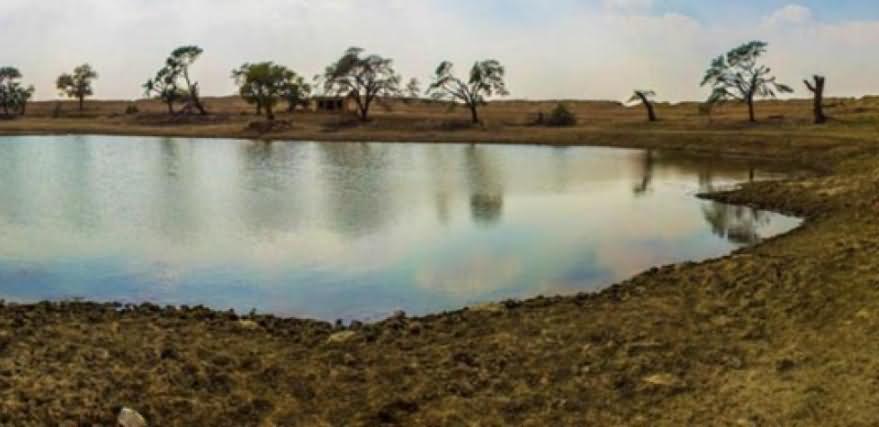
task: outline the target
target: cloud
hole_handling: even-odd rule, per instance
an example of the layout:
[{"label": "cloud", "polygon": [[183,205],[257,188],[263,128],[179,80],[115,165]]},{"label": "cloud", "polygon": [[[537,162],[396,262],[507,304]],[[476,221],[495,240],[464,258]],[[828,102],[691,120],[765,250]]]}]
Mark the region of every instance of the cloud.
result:
[{"label": "cloud", "polygon": [[[697,84],[710,59],[744,41],[759,38],[771,43],[767,61],[785,82],[796,82],[822,68],[831,80],[830,94],[847,96],[879,91],[879,80],[873,79],[879,60],[862,53],[879,39],[879,21],[849,21],[821,22],[810,9],[792,3],[765,17],[744,17],[732,23],[704,22],[651,0],[615,0],[534,2],[522,0],[404,0],[376,1],[336,0],[265,0],[247,3],[237,0],[63,0],[48,2],[3,0],[0,4],[0,39],[17,42],[4,44],[3,65],[17,65],[25,75],[25,82],[37,86],[37,99],[57,98],[53,83],[58,74],[88,61],[102,74],[95,89],[99,98],[133,98],[141,95],[140,85],[156,71],[167,54],[180,44],[199,44],[206,52],[194,71],[206,95],[224,95],[236,92],[228,72],[246,61],[275,60],[311,77],[353,44],[393,58],[400,73],[426,81],[440,61],[448,59],[462,66],[481,58],[497,58],[507,65],[509,86],[514,98],[576,98],[625,99],[633,87],[648,87],[658,91],[660,100],[698,100],[707,95]],[[85,10],[100,19],[82,19]]]},{"label": "cloud", "polygon": [[603,0],[603,4],[606,11],[617,14],[630,15],[644,14],[650,11],[654,4],[653,0]]},{"label": "cloud", "polygon": [[801,24],[809,22],[813,20],[813,15],[812,10],[804,6],[796,4],[789,4],[777,10],[766,18],[766,23],[770,25],[795,24]]}]

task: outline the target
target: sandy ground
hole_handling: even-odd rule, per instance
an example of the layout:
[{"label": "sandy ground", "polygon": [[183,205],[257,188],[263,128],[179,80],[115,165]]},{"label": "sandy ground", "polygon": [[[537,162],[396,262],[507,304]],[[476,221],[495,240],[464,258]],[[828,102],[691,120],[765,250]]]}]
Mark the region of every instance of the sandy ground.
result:
[{"label": "sandy ground", "polygon": [[[48,303],[0,307],[0,425],[113,425],[119,406],[133,407],[157,426],[488,426],[609,425],[850,426],[879,424],[879,228],[878,106],[871,100],[832,100],[835,122],[819,127],[809,125],[807,102],[761,104],[759,111],[780,117],[753,126],[741,122],[741,108],[726,108],[709,122],[690,105],[660,106],[661,123],[646,124],[638,111],[604,103],[576,103],[582,124],[565,130],[528,126],[529,116],[551,103],[508,103],[489,107],[484,128],[451,128],[465,113],[426,110],[383,112],[367,125],[351,124],[336,116],[305,114],[291,115],[295,128],[267,136],[280,139],[470,141],[658,147],[728,155],[745,155],[799,164],[811,172],[787,181],[750,183],[738,190],[707,197],[800,215],[808,219],[802,228],[720,259],[654,269],[597,294],[503,302],[420,318],[397,317],[380,323],[345,328],[319,322],[215,312],[199,308],[124,307],[84,303]],[[106,102],[90,116],[53,118],[44,115],[51,105],[36,106],[32,117],[0,122],[0,133],[90,133],[249,137],[244,107],[229,100],[210,100],[219,115],[173,123],[156,112],[114,116]]]}]

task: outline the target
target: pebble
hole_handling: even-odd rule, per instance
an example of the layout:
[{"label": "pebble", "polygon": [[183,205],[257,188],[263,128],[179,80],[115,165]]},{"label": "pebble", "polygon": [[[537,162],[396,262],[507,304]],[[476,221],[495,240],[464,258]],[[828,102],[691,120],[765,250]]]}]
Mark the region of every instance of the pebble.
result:
[{"label": "pebble", "polygon": [[118,427],[146,427],[147,425],[146,421],[142,415],[132,409],[128,408],[123,408],[118,415],[117,420]]}]

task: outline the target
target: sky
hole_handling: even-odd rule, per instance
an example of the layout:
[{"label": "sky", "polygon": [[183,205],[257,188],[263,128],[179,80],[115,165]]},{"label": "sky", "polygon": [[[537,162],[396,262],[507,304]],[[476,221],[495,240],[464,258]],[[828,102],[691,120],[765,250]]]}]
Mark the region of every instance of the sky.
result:
[{"label": "sky", "polygon": [[760,38],[771,45],[764,61],[774,69],[780,81],[794,86],[799,97],[809,96],[801,81],[816,72],[828,76],[828,96],[858,96],[879,91],[879,2],[871,0],[537,0],[0,0],[0,64],[18,67],[25,76],[24,81],[35,86],[37,100],[58,98],[53,82],[59,74],[87,61],[97,69],[96,98],[131,99],[141,96],[141,84],[153,75],[173,48],[194,43],[206,51],[193,71],[204,95],[228,95],[236,92],[229,72],[242,63],[271,60],[288,66],[310,79],[339,57],[349,45],[395,59],[396,70],[405,78],[416,77],[426,85],[438,63],[450,59],[461,73],[476,60],[494,58],[507,66],[507,82],[513,99],[627,99],[633,89],[654,89],[662,101],[704,100],[709,90],[698,85],[710,60],[741,43]]}]

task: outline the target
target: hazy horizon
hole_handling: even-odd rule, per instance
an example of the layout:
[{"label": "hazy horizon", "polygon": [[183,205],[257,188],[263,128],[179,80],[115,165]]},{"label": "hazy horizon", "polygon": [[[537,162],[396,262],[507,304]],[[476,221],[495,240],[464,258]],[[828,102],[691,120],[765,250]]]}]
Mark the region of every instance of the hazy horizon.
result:
[{"label": "hazy horizon", "polygon": [[96,99],[132,99],[142,97],[140,85],[154,74],[171,50],[186,43],[200,45],[206,52],[192,71],[205,96],[224,96],[236,93],[229,71],[244,62],[271,60],[289,66],[309,79],[353,45],[394,59],[397,71],[405,78],[417,77],[425,86],[438,62],[448,59],[456,63],[460,72],[477,59],[496,58],[507,66],[511,99],[626,99],[634,88],[656,89],[659,100],[676,102],[705,99],[709,91],[698,86],[710,59],[743,42],[758,38],[771,44],[764,62],[775,70],[779,80],[796,88],[795,98],[807,96],[801,80],[817,72],[828,76],[828,96],[857,96],[879,92],[879,60],[865,53],[879,42],[879,5],[868,1],[842,0],[831,5],[815,0],[794,2],[745,0],[738,2],[676,0],[558,0],[551,3],[523,0],[265,0],[259,3],[230,0],[61,0],[50,2],[4,0],[0,6],[0,38],[14,41],[5,46],[0,65],[16,66],[24,75],[24,83],[35,85],[37,100],[57,99],[54,78],[82,63],[91,63],[101,75],[95,86]]}]

